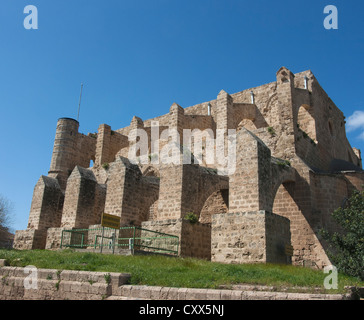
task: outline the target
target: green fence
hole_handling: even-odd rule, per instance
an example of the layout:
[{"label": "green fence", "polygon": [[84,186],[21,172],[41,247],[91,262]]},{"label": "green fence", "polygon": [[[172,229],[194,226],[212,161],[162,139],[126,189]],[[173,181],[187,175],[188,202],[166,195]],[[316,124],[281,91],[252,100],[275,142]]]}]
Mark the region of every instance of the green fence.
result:
[{"label": "green fence", "polygon": [[139,227],[134,226],[130,227],[123,227],[119,229],[115,229],[104,227],[89,229],[81,229],[63,230],[61,240],[61,248],[67,247],[85,249],[90,248],[103,250],[103,248],[115,250],[125,249],[129,250],[133,253],[137,251],[178,255],[179,240],[178,236],[168,234],[146,229]]}]

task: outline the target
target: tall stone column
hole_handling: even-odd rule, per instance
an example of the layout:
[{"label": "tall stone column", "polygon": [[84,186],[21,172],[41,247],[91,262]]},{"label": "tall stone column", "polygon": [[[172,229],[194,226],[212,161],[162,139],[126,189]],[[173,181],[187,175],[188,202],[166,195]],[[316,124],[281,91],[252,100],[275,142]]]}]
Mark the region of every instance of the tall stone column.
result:
[{"label": "tall stone column", "polygon": [[170,141],[181,145],[183,140],[184,117],[184,109],[176,103],[173,103],[171,107],[170,106],[169,119]]},{"label": "tall stone column", "polygon": [[27,230],[20,230],[16,231],[14,242],[14,249],[44,249],[46,242],[47,228],[59,227],[61,221],[61,217],[63,198],[63,194],[58,182],[57,179],[44,176],[41,176],[34,189]]},{"label": "tall stone column", "polygon": [[271,177],[270,162],[271,156],[269,148],[256,136],[244,128],[237,133],[237,150],[236,169],[234,174],[230,175],[229,186],[229,212],[243,212],[263,210],[271,211],[270,202]]},{"label": "tall stone column", "polygon": [[111,162],[113,159],[108,159],[110,144],[111,128],[110,126],[105,124],[101,124],[98,129],[98,133],[96,147],[95,166],[97,167],[102,165],[102,164]]},{"label": "tall stone column", "polygon": [[67,184],[66,192],[61,224],[61,227],[68,228],[88,228],[89,225],[100,223],[101,212],[98,213],[94,212],[95,204],[97,200],[97,181],[92,171],[76,166],[69,178]]},{"label": "tall stone column", "polygon": [[125,225],[136,224],[139,220],[139,216],[141,204],[141,200],[139,196],[142,175],[138,166],[133,164],[126,158],[118,157],[111,165],[109,171],[109,176],[107,184],[107,189],[105,205],[105,213],[120,216],[121,225]]},{"label": "tall stone column", "polygon": [[60,225],[62,208],[63,194],[59,185],[58,181],[56,179],[44,176],[41,176],[36,185],[34,189],[28,224],[28,229],[46,229],[50,227],[57,227]]},{"label": "tall stone column", "polygon": [[160,167],[160,187],[158,205],[158,217],[154,220],[176,219],[181,218],[182,214],[182,201],[183,179],[183,165],[164,165]]},{"label": "tall stone column", "polygon": [[223,130],[224,134],[224,149],[217,150],[217,152],[223,152],[227,157],[227,143],[228,129],[233,129],[233,123],[234,119],[230,116],[233,115],[233,99],[228,93],[223,90],[221,90],[217,97],[216,104],[216,129]]},{"label": "tall stone column", "polygon": [[50,168],[48,175],[53,178],[57,178],[62,189],[65,190],[68,176],[69,176],[76,164],[77,144],[77,139],[79,124],[79,122],[73,119],[69,118],[60,118],[57,123],[56,135],[55,137],[52,158]]},{"label": "tall stone column", "polygon": [[276,74],[277,80],[277,89],[278,109],[274,111],[278,113],[277,119],[279,123],[274,124],[273,127],[276,132],[280,137],[278,141],[279,147],[276,148],[276,156],[279,158],[291,160],[295,155],[295,130],[293,118],[293,97],[295,88],[294,85],[294,76],[292,72],[283,66]]}]

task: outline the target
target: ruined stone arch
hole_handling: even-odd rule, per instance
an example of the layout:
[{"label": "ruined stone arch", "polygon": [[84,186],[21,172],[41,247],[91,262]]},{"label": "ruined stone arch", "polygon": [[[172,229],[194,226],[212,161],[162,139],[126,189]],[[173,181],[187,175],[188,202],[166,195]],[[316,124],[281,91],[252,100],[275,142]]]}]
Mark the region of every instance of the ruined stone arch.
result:
[{"label": "ruined stone arch", "polygon": [[290,220],[291,244],[294,250],[292,260],[293,264],[299,264],[298,261],[301,260],[300,254],[298,253],[300,241],[299,243],[298,239],[299,235],[298,235],[297,231],[304,220],[304,217],[302,213],[298,202],[296,198],[297,196],[297,186],[295,181],[286,180],[278,184],[274,187],[273,196],[272,211],[273,213],[286,218]]},{"label": "ruined stone arch", "polygon": [[146,216],[144,221],[151,221],[156,220],[156,219],[158,215],[158,206],[159,194],[153,198],[151,205],[150,205]]},{"label": "ruined stone arch", "polygon": [[[152,221],[156,219],[158,214],[159,187],[148,200],[147,198],[148,203],[146,207],[147,209],[144,214],[143,217],[143,221]],[[155,184],[159,184],[160,180],[160,174],[159,169],[155,166],[149,164],[141,168],[141,171],[144,179],[154,180]]]},{"label": "ruined stone arch", "polygon": [[243,127],[248,130],[251,131],[257,129],[256,125],[252,120],[248,119],[244,119],[242,120],[241,120],[237,127],[237,131],[241,130],[242,126]]},{"label": "ruined stone arch", "polygon": [[297,125],[298,129],[303,131],[304,132],[312,139],[316,141],[317,140],[316,133],[316,123],[314,117],[314,108],[306,104],[302,104],[299,108],[297,112]]},{"label": "ruined stone arch", "polygon": [[203,206],[199,215],[199,222],[202,223],[206,224],[210,224],[212,219],[212,215],[215,214],[227,213],[229,205],[228,202],[229,193],[228,195],[228,189],[222,189],[214,192],[208,197],[203,205]]},{"label": "ruined stone arch", "polygon": [[224,179],[220,179],[220,181],[214,181],[217,183],[212,183],[209,187],[203,190],[199,196],[198,203],[195,214],[197,214],[199,218],[199,222],[204,223],[211,223],[211,218],[212,214],[220,213],[224,213],[228,211],[228,181]]},{"label": "ruined stone arch", "polygon": [[271,185],[270,192],[271,194],[269,207],[271,211],[275,213],[274,210],[274,204],[279,188],[283,185],[294,184],[296,179],[296,170],[288,165],[289,164],[284,164],[283,160],[272,158],[274,159],[271,164]]},{"label": "ruined stone arch", "polygon": [[253,104],[249,105],[236,104],[235,112],[233,117],[233,121],[232,128],[234,128],[238,131],[244,128],[250,131],[269,126],[265,119],[265,117],[257,107]]},{"label": "ruined stone arch", "polygon": [[266,126],[275,126],[281,122],[280,120],[280,116],[281,114],[278,109],[278,96],[276,92],[269,97],[269,98],[263,110],[262,115],[266,122]]},{"label": "ruined stone arch", "polygon": [[257,122],[256,124],[257,116],[257,107],[253,104],[234,103],[232,111],[233,111],[232,116],[231,114],[232,120],[232,127],[230,127],[236,129],[241,125],[245,126],[249,124],[249,126],[248,130],[252,130],[257,128]]},{"label": "ruined stone arch", "polygon": [[271,105],[272,105],[278,101],[278,97],[276,92],[272,94],[269,98],[263,110],[264,114],[268,113]]}]

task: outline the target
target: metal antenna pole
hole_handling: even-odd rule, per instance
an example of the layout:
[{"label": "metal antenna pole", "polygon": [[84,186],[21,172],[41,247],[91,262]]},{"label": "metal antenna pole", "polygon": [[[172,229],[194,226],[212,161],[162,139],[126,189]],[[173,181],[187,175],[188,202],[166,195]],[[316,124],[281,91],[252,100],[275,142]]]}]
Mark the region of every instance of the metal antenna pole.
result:
[{"label": "metal antenna pole", "polygon": [[77,121],[79,121],[79,118],[80,108],[82,95],[83,83],[81,83],[81,88],[79,102],[78,110]]}]

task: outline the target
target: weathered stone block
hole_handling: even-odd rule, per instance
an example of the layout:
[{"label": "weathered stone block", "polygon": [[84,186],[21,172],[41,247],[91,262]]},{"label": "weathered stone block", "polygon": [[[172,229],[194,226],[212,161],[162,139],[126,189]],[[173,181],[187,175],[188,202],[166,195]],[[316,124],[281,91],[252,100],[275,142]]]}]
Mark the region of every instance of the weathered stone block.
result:
[{"label": "weathered stone block", "polygon": [[0,267],[8,266],[9,265],[9,261],[6,259],[0,259]]},{"label": "weathered stone block", "polygon": [[284,249],[286,244],[290,244],[290,224],[288,219],[273,214],[265,211],[259,211],[255,212],[233,213],[213,215],[212,226],[212,261],[225,262],[251,263],[262,262],[271,262],[286,263],[287,259]]},{"label": "weathered stone block", "polygon": [[46,229],[42,230],[34,229],[27,229],[25,230],[17,230],[15,234],[14,243],[13,248],[14,246],[14,249],[22,250],[43,249],[45,248],[46,242],[47,231]]}]

